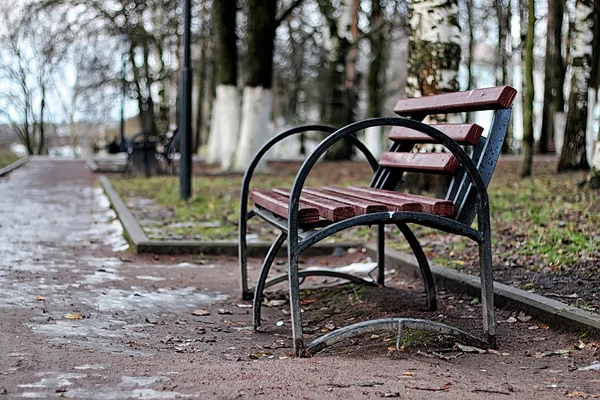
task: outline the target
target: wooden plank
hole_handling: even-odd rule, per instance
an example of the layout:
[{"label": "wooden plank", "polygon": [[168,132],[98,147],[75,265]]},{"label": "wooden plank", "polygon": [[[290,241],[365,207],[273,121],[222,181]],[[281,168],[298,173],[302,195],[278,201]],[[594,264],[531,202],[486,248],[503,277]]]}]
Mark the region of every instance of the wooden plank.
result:
[{"label": "wooden plank", "polygon": [[[437,129],[448,136],[459,144],[468,145],[475,145],[478,141],[483,131],[483,127],[473,123],[466,123],[464,124],[447,124],[431,125],[432,127]],[[434,139],[427,135],[418,131],[404,127],[395,126],[390,130],[389,139],[395,141],[405,141],[417,143],[437,143]]]},{"label": "wooden plank", "polygon": [[309,188],[304,188],[302,193],[307,193],[312,195],[321,197],[353,206],[356,215],[361,215],[370,213],[391,211],[389,210],[396,209],[385,204],[344,195],[330,192],[321,189]]},{"label": "wooden plank", "polygon": [[389,190],[377,189],[368,187],[356,186],[350,186],[349,189],[368,194],[373,194],[394,199],[403,199],[409,201],[415,201],[420,203],[423,207],[423,212],[443,216],[453,216],[455,213],[455,206],[451,201],[438,199],[419,195],[402,193]]},{"label": "wooden plank", "polygon": [[513,88],[509,86],[487,88],[415,98],[404,99],[397,101],[394,111],[397,115],[412,117],[421,117],[434,114],[455,113],[485,110],[493,110],[509,108],[516,97],[517,91]]},{"label": "wooden plank", "polygon": [[322,188],[327,191],[369,201],[373,201],[385,204],[391,207],[391,211],[406,211],[421,212],[423,209],[422,205],[416,201],[404,199],[392,198],[376,194],[366,193],[354,190],[350,188],[332,187],[328,187]]},{"label": "wooden plank", "polygon": [[[300,198],[300,204],[317,208],[321,217],[333,222],[335,222],[355,216],[354,207],[347,204],[343,204],[332,200],[308,194],[303,191]],[[289,198],[290,190],[286,189],[273,189],[274,193],[282,195]]]},{"label": "wooden plank", "polygon": [[394,168],[398,168],[409,171],[446,173],[453,174],[458,168],[460,164],[457,158],[452,153],[419,153],[397,152],[384,152],[379,163],[381,167]]},{"label": "wooden plank", "polygon": [[[279,216],[288,219],[288,200],[285,196],[261,189],[255,189],[250,192],[250,199],[257,205]],[[317,208],[308,206],[300,203],[298,217],[300,224],[306,224],[317,223],[319,220],[319,212]]]}]

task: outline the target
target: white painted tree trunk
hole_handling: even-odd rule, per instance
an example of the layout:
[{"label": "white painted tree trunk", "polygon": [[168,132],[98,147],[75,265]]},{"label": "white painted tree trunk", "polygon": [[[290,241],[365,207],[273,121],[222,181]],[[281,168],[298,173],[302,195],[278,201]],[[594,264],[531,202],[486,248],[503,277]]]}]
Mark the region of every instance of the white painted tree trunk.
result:
[{"label": "white painted tree trunk", "polygon": [[566,124],[565,113],[563,112],[557,112],[554,117],[554,123],[555,145],[556,153],[560,156],[562,149],[564,141],[565,125]]},{"label": "white painted tree trunk", "polygon": [[[247,167],[258,150],[271,137],[270,126],[270,117],[273,101],[272,90],[261,87],[245,87],[243,93],[242,120],[240,132],[239,143],[233,167],[234,171],[244,171]],[[264,162],[258,167],[264,169]]]},{"label": "white painted tree trunk", "polygon": [[598,129],[596,125],[597,121],[596,115],[597,97],[597,93],[595,88],[588,88],[588,116],[586,126],[586,144],[587,156],[588,160],[592,160],[594,156],[594,143],[596,142]]},{"label": "white painted tree trunk", "polygon": [[371,127],[366,129],[365,134],[365,143],[367,147],[371,152],[377,159],[380,157],[383,151],[382,136],[383,133],[381,125],[377,127]]},{"label": "white painted tree trunk", "polygon": [[232,85],[219,85],[216,89],[216,97],[211,118],[211,126],[208,147],[207,162],[213,164],[219,163],[222,170],[227,170],[231,168],[237,146],[240,123],[240,97],[237,88]]}]

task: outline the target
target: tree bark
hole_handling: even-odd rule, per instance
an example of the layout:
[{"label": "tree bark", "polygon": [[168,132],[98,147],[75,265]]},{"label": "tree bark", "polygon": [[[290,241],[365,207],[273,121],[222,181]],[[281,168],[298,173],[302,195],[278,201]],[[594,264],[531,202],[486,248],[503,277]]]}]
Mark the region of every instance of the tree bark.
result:
[{"label": "tree bark", "polygon": [[549,141],[554,141],[554,117],[557,112],[563,112],[564,100],[560,99],[564,97],[562,84],[564,83],[564,71],[562,55],[562,27],[564,11],[564,0],[548,0],[547,30],[546,43],[545,68],[544,87],[544,101],[542,117],[542,124],[539,143],[539,151],[542,155],[548,153],[549,147],[548,148]]},{"label": "tree bark", "polygon": [[276,14],[277,10],[277,0],[248,0],[248,6],[250,11],[248,17],[247,42],[248,49],[244,65],[244,70],[246,74],[243,96],[242,119],[239,142],[236,153],[233,169],[239,171],[244,171],[257,151],[271,136],[269,124],[272,107],[272,89],[274,41],[277,24]]},{"label": "tree bark", "polygon": [[235,30],[237,6],[235,1],[214,1],[212,5],[213,9],[213,23],[215,38],[215,51],[214,70],[216,86],[216,97],[214,101],[212,113],[208,147],[207,162],[212,163],[221,163],[221,169],[229,169],[232,163],[236,147],[239,130],[240,108],[239,95],[237,91],[237,73],[238,69],[237,38]]},{"label": "tree bark", "polygon": [[[461,38],[458,13],[458,0],[415,0],[410,3],[409,13],[410,17],[409,44],[409,64],[408,87],[409,95],[417,97],[449,92],[459,91],[458,73],[461,57]],[[446,116],[434,118],[439,121],[447,121]]]},{"label": "tree bark", "polygon": [[565,138],[558,166],[558,173],[563,171],[589,169],[586,153],[586,130],[588,111],[588,91],[592,66],[592,59],[594,23],[593,18],[594,4],[593,0],[577,0],[575,22],[573,27],[571,55],[572,63],[572,78],[565,132]]},{"label": "tree bark", "polygon": [[527,177],[532,175],[534,135],[533,134],[533,111],[534,91],[533,74],[534,62],[533,53],[535,30],[535,0],[528,0],[527,27],[527,33],[525,51],[525,85],[523,109],[524,122],[523,133],[523,142],[524,156],[521,171],[521,177]]}]

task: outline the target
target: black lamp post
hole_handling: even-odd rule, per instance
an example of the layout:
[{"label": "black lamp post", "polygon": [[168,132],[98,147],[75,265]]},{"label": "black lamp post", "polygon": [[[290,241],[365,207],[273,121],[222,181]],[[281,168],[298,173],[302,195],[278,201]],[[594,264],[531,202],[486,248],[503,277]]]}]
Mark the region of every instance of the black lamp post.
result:
[{"label": "black lamp post", "polygon": [[120,148],[121,152],[127,151],[125,144],[125,113],[126,83],[125,73],[126,65],[126,55],[128,54],[130,45],[129,38],[127,34],[121,34],[119,42],[119,47],[121,52],[122,60],[121,78],[122,88],[121,104],[120,117]]},{"label": "black lamp post", "polygon": [[192,175],[192,145],[191,122],[192,77],[191,60],[191,0],[185,0],[183,8],[184,25],[183,46],[183,64],[181,69],[180,84],[180,113],[179,117],[180,173],[180,198],[185,201],[191,197],[192,187],[191,177]]}]

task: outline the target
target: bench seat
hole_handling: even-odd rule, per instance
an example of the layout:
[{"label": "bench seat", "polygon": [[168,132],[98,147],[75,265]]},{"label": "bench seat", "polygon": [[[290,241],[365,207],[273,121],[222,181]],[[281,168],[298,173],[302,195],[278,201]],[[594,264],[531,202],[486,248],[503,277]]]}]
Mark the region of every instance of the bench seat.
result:
[{"label": "bench seat", "polygon": [[[321,189],[304,188],[300,199],[299,222],[305,229],[316,225],[323,226],[325,221],[333,223],[355,216],[378,212],[393,211],[405,211],[420,212],[448,217],[453,217],[455,208],[454,204],[450,201],[423,196],[358,186],[344,187],[328,186]],[[275,189],[271,191],[260,189],[250,191],[250,199],[260,208],[271,212],[284,219],[288,217],[288,206],[290,191],[286,189]]]}]

